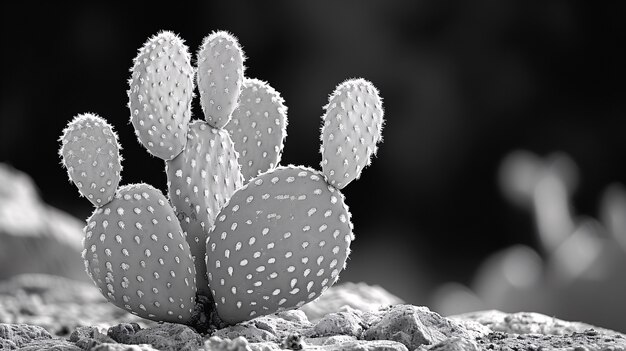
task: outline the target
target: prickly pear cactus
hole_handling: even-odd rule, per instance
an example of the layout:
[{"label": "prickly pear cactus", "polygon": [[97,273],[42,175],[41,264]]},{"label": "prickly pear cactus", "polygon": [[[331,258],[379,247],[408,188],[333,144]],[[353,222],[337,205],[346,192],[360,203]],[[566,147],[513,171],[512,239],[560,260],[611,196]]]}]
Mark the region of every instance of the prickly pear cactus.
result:
[{"label": "prickly pear cactus", "polygon": [[235,148],[239,153],[242,173],[246,181],[268,170],[275,168],[280,161],[286,135],[287,119],[287,109],[280,94],[267,83],[257,79],[245,78],[241,92],[239,104],[233,113],[232,118],[225,128],[228,130],[235,144]]},{"label": "prickly pear cactus", "polygon": [[197,55],[198,69],[197,81],[199,90],[201,106],[207,122],[215,128],[223,128],[229,121],[232,113],[236,107],[244,75],[244,54],[236,38],[228,32],[222,31],[217,31],[205,38]]},{"label": "prickly pear cactus", "polygon": [[[350,212],[339,189],[334,185],[338,183],[331,172],[319,172],[303,167],[277,167],[256,177],[233,195],[228,204],[220,213],[207,241],[207,267],[209,282],[219,316],[228,323],[235,323],[281,310],[296,308],[318,297],[336,282],[350,252],[350,245],[354,238]],[[332,111],[338,108],[360,112],[360,115],[345,117],[351,124],[340,121],[336,113],[329,113],[325,116],[322,140],[329,139],[337,150],[347,149],[363,165],[366,161],[363,155],[369,157],[381,138],[382,120],[382,107],[378,93],[371,83],[359,78],[342,83],[331,97],[328,107]],[[355,141],[342,135],[344,127],[356,131],[361,136]],[[373,101],[376,108],[372,111],[367,110]]]},{"label": "prickly pear cactus", "polygon": [[370,164],[372,155],[376,153],[378,142],[382,139],[383,117],[382,101],[377,90],[373,84],[363,79],[352,79],[344,82],[337,87],[325,107],[326,112],[323,118],[324,121],[321,136],[322,145],[321,149],[322,159],[321,166],[331,185],[341,189],[353,180],[359,177],[363,168]]},{"label": "prickly pear cactus", "polygon": [[372,83],[361,79],[349,80],[339,85],[326,107],[321,139],[322,172],[301,166],[278,166],[286,133],[286,108],[280,95],[265,82],[243,77],[244,55],[236,39],[226,32],[215,32],[207,37],[198,53],[198,83],[205,120],[191,121],[190,105],[194,96],[194,71],[186,48],[181,39],[171,32],[162,32],[147,41],[135,59],[128,92],[132,123],[139,140],[150,153],[165,160],[169,200],[158,190],[148,184],[131,184],[119,188],[121,165],[120,147],[113,129],[104,119],[92,114],[78,115],[64,131],[59,152],[71,180],[96,207],[85,228],[83,256],[87,273],[106,298],[116,306],[148,319],[189,324],[205,331],[225,322],[232,324],[285,309],[297,308],[318,297],[336,281],[347,260],[354,237],[351,216],[340,189],[357,177],[376,151],[383,124],[382,102]]},{"label": "prickly pear cactus", "polygon": [[77,187],[81,195],[86,197],[95,206],[101,206],[112,200],[121,178],[121,164],[120,147],[118,143],[117,136],[110,125],[104,119],[94,114],[86,113],[76,116],[66,127],[60,139],[62,145],[59,152],[62,158],[62,164],[66,168],[69,177]]},{"label": "prickly pear cactus", "polygon": [[146,184],[134,184],[121,187],[113,200],[95,211],[86,223],[83,257],[88,274],[105,297],[114,304],[144,318],[162,321],[185,323],[189,321],[195,306],[196,292],[196,274],[190,250],[173,210],[166,199],[160,191]]},{"label": "prickly pear cactus", "polygon": [[140,50],[131,69],[128,94],[131,120],[139,140],[151,154],[165,160],[170,160],[180,153],[185,145],[188,126],[191,116],[191,102],[194,95],[194,71],[191,65],[188,50],[181,39],[175,33],[164,31],[148,40]]}]

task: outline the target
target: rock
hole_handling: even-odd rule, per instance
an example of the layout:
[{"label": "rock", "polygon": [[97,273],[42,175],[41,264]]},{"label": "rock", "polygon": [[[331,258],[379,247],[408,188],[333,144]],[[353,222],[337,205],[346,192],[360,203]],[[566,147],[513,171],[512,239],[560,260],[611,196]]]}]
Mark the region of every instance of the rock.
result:
[{"label": "rock", "polygon": [[[467,339],[471,339],[476,337],[476,332],[473,330],[469,330],[461,324],[441,316],[425,307],[418,307],[410,305],[397,305],[385,310],[383,314],[375,313],[369,319],[374,321],[369,328],[365,331],[363,335],[366,340],[391,340],[400,342],[412,351],[422,345],[429,345],[436,344],[450,337],[459,337]],[[482,334],[488,333],[488,329],[484,328]]]},{"label": "rock", "polygon": [[46,330],[41,327],[23,324],[11,324],[1,323],[0,328],[0,349],[7,349],[11,350],[19,348],[26,344],[39,340],[51,339],[53,337]]},{"label": "rock", "polygon": [[0,163],[0,243],[0,281],[21,273],[48,273],[84,281],[88,279],[84,271],[83,261],[80,255],[82,248],[81,241],[83,234],[82,230],[84,223],[65,213],[42,202],[32,181],[26,174],[20,172],[5,164]]},{"label": "rock", "polygon": [[278,339],[275,334],[269,331],[259,328],[254,324],[241,324],[222,329],[217,331],[213,334],[214,336],[226,339],[233,339],[240,336],[243,337],[251,342],[263,342],[268,341],[277,342]]},{"label": "rock", "polygon": [[296,312],[287,311],[261,317],[216,331],[213,335],[225,339],[234,339],[239,336],[243,336],[250,342],[254,343],[270,341],[277,343],[284,339],[291,334],[309,335],[313,333],[313,324],[309,322],[304,314]]},{"label": "rock", "polygon": [[576,332],[566,335],[519,334],[509,334],[501,332],[494,332],[477,339],[477,343],[481,350],[484,349],[528,350],[538,351],[541,350],[571,350],[578,351],[611,350],[613,351],[626,350],[626,338],[622,335],[615,334],[611,335],[602,334],[592,329],[580,333]]},{"label": "rock", "polygon": [[366,340],[359,340],[355,341],[350,341],[342,343],[337,344],[325,345],[320,348],[320,350],[329,351],[341,351],[345,350],[366,351],[408,351],[407,347],[403,344],[399,342],[384,340],[364,341]]},{"label": "rock", "polygon": [[329,289],[316,300],[301,307],[301,309],[307,316],[310,321],[315,321],[332,312],[338,312],[343,306],[348,306],[356,310],[364,311],[373,311],[385,306],[404,303],[401,299],[390,293],[381,287],[369,285],[364,283],[358,283],[346,282],[334,286]]},{"label": "rock", "polygon": [[[217,336],[211,336],[204,344],[205,349],[215,351],[248,351],[252,350],[249,343],[247,339],[241,336],[236,338],[232,340],[227,338],[221,338]],[[267,345],[269,349],[272,346]]]},{"label": "rock", "polygon": [[453,337],[444,340],[434,345],[428,346],[423,345],[418,348],[417,351],[423,351],[427,350],[432,351],[477,351],[479,350],[478,346],[474,340],[466,339],[458,337]]},{"label": "rock", "polygon": [[50,351],[82,351],[84,350],[69,341],[62,339],[51,339],[47,340],[36,340],[30,343],[19,349],[21,351],[39,351],[43,350]]},{"label": "rock", "polygon": [[506,313],[493,310],[468,313],[449,317],[457,321],[474,321],[483,325],[493,330],[505,333],[520,334],[564,335],[576,332],[580,333],[592,328],[607,334],[613,333],[613,331],[592,326],[588,324],[577,322],[569,322],[565,321],[538,313],[525,312],[513,313]]},{"label": "rock", "polygon": [[157,324],[154,322],[145,320],[124,311],[107,302],[97,289],[91,284],[80,282],[65,278],[41,274],[25,274],[14,277],[7,281],[0,282],[0,323],[18,324],[22,323],[41,326],[56,336],[68,336],[75,328],[83,326],[92,326],[106,330],[110,326],[124,322],[135,322],[144,327]]},{"label": "rock", "polygon": [[88,350],[93,351],[159,351],[150,345],[145,344],[137,345],[118,344],[114,343],[104,343]]},{"label": "rock", "polygon": [[[310,343],[300,340],[295,343],[289,342],[285,342],[278,344],[266,342],[254,343],[249,343],[244,337],[238,337],[232,340],[214,336],[205,342],[205,349],[215,351],[274,351],[287,349],[290,350],[311,350],[336,351],[350,350],[367,351],[409,351],[403,344],[397,342],[385,340],[376,340],[372,341],[358,340],[350,337],[340,342],[318,343],[313,341]],[[328,341],[331,338],[323,338]]]},{"label": "rock", "polygon": [[103,343],[110,343],[115,342],[112,338],[100,332],[97,328],[89,326],[90,327],[79,327],[70,334],[69,341],[73,342],[79,347],[86,350],[90,350],[95,347]]},{"label": "rock", "polygon": [[142,329],[137,323],[124,323],[109,329],[107,335],[119,343],[128,344],[148,344],[159,350],[176,351],[196,351],[203,343],[203,339],[196,331],[185,325],[169,323],[162,323],[150,328]]},{"label": "rock", "polygon": [[345,335],[359,337],[363,331],[362,320],[356,313],[350,312],[340,312],[336,313],[332,313],[328,314],[318,321],[314,328],[315,333],[321,336],[334,335]]}]

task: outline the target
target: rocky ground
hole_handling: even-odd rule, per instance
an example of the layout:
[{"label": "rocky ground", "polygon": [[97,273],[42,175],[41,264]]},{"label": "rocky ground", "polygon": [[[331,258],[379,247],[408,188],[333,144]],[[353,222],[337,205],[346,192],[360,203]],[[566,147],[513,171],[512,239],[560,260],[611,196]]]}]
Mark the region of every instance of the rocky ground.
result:
[{"label": "rocky ground", "polygon": [[360,284],[343,284],[332,288],[318,300],[302,308],[263,317],[215,331],[210,335],[201,335],[191,328],[183,325],[145,321],[106,302],[93,285],[55,276],[39,274],[18,275],[0,284],[0,349],[13,350],[268,350],[290,349],[333,350],[613,350],[626,350],[626,335],[581,323],[564,321],[534,313],[507,314],[495,311],[479,312],[446,318],[426,308],[404,304],[381,288]]}]

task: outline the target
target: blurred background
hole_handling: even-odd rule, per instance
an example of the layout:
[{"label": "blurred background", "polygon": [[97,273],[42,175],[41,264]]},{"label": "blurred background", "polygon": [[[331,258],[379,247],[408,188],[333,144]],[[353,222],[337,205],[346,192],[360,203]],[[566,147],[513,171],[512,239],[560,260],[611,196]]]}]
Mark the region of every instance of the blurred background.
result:
[{"label": "blurred background", "polygon": [[[626,331],[626,196],[620,184],[626,182],[626,2],[528,1],[351,1],[210,2],[124,5],[113,4],[4,2],[1,6],[2,68],[0,103],[0,161],[31,176],[43,201],[83,220],[93,209],[68,181],[57,154],[59,136],[66,123],[78,113],[93,112],[107,118],[118,132],[125,158],[122,183],[147,182],[164,191],[166,182],[162,160],[150,156],[136,140],[129,122],[126,91],[133,56],[148,37],[166,28],[179,34],[194,53],[205,36],[215,29],[228,30],[239,38],[247,57],[246,76],[268,81],[287,100],[289,125],[282,162],[319,168],[319,133],[321,108],[336,85],[348,77],[365,77],[378,87],[384,100],[386,124],[383,141],[373,165],[343,191],[354,218],[356,239],[348,265],[340,280],[378,284],[406,301],[449,314],[494,307],[506,311],[534,311]],[[0,254],[11,251],[8,241],[0,242]],[[197,99],[193,106],[194,117],[202,116]],[[26,217],[23,211],[6,211],[2,214]],[[10,187],[0,201],[9,202]]]}]

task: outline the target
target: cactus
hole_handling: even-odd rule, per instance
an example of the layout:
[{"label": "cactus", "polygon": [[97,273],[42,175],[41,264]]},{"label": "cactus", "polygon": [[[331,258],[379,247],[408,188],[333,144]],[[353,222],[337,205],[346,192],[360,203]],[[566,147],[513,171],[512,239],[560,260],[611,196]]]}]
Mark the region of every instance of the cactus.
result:
[{"label": "cactus", "polygon": [[131,69],[132,74],[129,83],[128,97],[131,114],[131,121],[135,129],[138,139],[151,154],[165,160],[170,160],[180,153],[185,145],[189,121],[191,117],[191,104],[194,89],[193,70],[187,48],[179,37],[171,32],[163,31],[148,40],[140,50]]},{"label": "cactus", "polygon": [[377,148],[377,143],[382,140],[383,116],[382,101],[376,88],[369,82],[363,79],[350,79],[339,85],[331,96],[327,105],[321,135],[322,145],[320,151],[322,155],[322,169],[332,185],[341,189],[353,180],[359,177],[363,168],[371,163],[371,155],[375,155]]},{"label": "cactus", "polygon": [[234,36],[224,31],[216,31],[205,38],[197,55],[198,69],[198,84],[201,106],[207,122],[215,128],[223,128],[229,121],[232,113],[236,107],[244,75],[244,62],[245,58],[237,40]]},{"label": "cactus", "polygon": [[238,106],[233,113],[232,118],[225,128],[228,130],[235,143],[235,149],[239,152],[243,176],[246,181],[260,174],[277,166],[280,160],[286,135],[287,119],[287,109],[280,94],[267,83],[259,80],[245,78]]},{"label": "cactus", "polygon": [[[219,316],[227,323],[234,323],[285,309],[297,308],[319,296],[336,282],[350,252],[350,244],[354,238],[350,212],[339,189],[332,185],[333,179],[328,173],[320,172],[304,167],[289,166],[276,168],[256,177],[233,195],[228,204],[221,212],[207,239],[207,253],[206,260],[209,282]],[[342,83],[335,91],[342,91],[346,87],[353,87],[360,92],[365,92],[367,96],[355,93],[346,94],[342,102],[337,101],[337,94],[332,95],[328,106],[335,110],[335,103],[351,106],[364,105],[362,99],[378,102],[374,111],[369,111],[369,118],[363,119],[373,125],[361,124],[360,129],[367,133],[368,141],[379,141],[382,127],[382,108],[377,92],[371,83],[359,78]],[[339,146],[340,140],[356,155],[370,155],[375,149],[375,144],[339,139],[333,144]],[[324,130],[328,131],[335,126],[336,114],[328,113],[324,117]]]},{"label": "cactus", "polygon": [[[382,100],[372,84],[360,78],[341,83],[330,99],[322,128],[322,172],[301,166],[278,166],[286,133],[286,108],[280,95],[265,82],[243,77],[244,55],[235,37],[225,32],[216,32],[206,37],[198,54],[198,84],[205,121],[191,121],[190,105],[194,96],[194,76],[186,46],[178,36],[166,30],[148,40],[134,61],[128,92],[131,121],[139,141],[153,155],[165,160],[169,200],[155,187],[145,184],[131,184],[119,188],[121,165],[120,147],[113,129],[105,120],[92,114],[78,115],[62,133],[60,154],[71,180],[96,207],[85,228],[83,256],[87,273],[108,300],[119,307],[144,318],[187,324],[205,331],[225,323],[235,323],[284,309],[296,308],[318,297],[337,280],[346,263],[354,236],[350,212],[339,189],[358,176],[376,150],[383,124]],[[244,163],[245,185],[239,160]]]},{"label": "cactus", "polygon": [[76,116],[66,127],[60,140],[62,144],[59,153],[62,158],[62,164],[67,170],[69,179],[73,181],[82,196],[86,197],[95,206],[101,206],[112,200],[116,189],[121,179],[121,157],[119,152],[120,148],[117,140],[117,136],[110,125],[103,119],[93,114],[87,113]]}]

